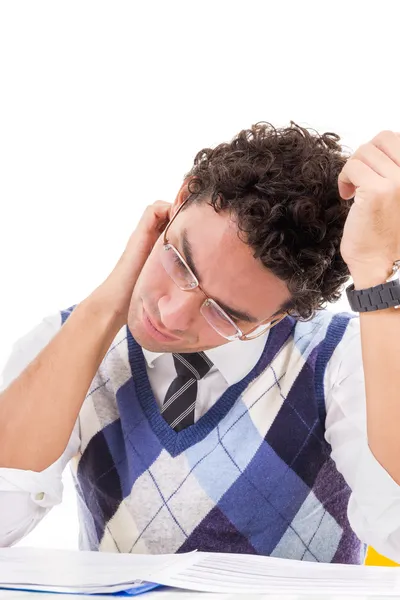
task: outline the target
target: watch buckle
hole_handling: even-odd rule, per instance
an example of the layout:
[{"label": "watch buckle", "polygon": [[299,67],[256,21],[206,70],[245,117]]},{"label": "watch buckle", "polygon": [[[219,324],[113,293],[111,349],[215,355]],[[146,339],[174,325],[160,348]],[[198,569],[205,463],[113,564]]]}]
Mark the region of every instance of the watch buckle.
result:
[{"label": "watch buckle", "polygon": [[[400,275],[399,270],[400,272],[400,260],[397,260],[393,262],[392,271],[389,277],[386,281],[386,282],[390,282],[399,279]],[[400,308],[400,304],[393,307],[396,309]]]}]

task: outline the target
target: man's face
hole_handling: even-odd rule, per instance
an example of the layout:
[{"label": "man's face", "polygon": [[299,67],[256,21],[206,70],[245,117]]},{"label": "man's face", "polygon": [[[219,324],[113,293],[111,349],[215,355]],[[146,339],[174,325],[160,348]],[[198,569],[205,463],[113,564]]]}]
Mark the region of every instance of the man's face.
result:
[{"label": "man's face", "polygon": [[[216,301],[245,333],[272,316],[289,297],[286,285],[263,267],[260,261],[253,258],[251,248],[239,239],[236,226],[227,212],[216,213],[212,207],[204,203],[194,204],[183,210],[172,224],[168,232],[168,241],[175,246],[182,256],[186,258],[183,242],[184,236],[190,247],[196,274],[202,287],[208,296]],[[134,290],[129,310],[128,325],[133,336],[142,347],[154,352],[195,352],[209,349],[228,343],[208,323],[199,311],[205,298],[200,290],[182,291],[170,278],[162,266],[163,236],[160,236],[142,270]],[[239,318],[229,310],[247,314],[251,321],[243,316]],[[162,333],[155,332],[151,323]]]}]

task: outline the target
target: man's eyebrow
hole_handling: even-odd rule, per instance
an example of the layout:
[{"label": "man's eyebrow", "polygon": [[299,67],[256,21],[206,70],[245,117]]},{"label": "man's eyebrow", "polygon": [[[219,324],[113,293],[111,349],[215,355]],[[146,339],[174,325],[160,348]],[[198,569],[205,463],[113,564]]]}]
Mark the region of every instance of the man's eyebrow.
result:
[{"label": "man's eyebrow", "polygon": [[[185,228],[182,233],[182,250],[183,256],[189,267],[201,285],[201,279],[195,266],[193,256],[192,248],[188,239],[187,235],[187,231]],[[232,308],[216,298],[213,298],[221,308],[233,318],[238,320],[247,322],[252,323],[258,323],[260,320],[252,316],[249,313]]]}]

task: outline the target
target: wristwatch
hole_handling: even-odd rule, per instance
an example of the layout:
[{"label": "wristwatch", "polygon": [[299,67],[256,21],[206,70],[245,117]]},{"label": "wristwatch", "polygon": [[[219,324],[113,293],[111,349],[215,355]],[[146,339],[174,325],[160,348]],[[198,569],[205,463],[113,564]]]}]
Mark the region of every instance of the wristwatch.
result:
[{"label": "wristwatch", "polygon": [[356,312],[367,312],[381,310],[391,307],[400,308],[400,280],[399,282],[400,259],[393,263],[392,271],[385,283],[365,289],[355,290],[353,284],[347,287],[346,292],[351,309]]}]

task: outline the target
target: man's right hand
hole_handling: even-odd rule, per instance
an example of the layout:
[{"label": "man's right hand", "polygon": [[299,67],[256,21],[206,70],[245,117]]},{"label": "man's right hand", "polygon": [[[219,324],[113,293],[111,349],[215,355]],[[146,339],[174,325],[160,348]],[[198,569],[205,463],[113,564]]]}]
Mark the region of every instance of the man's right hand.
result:
[{"label": "man's right hand", "polygon": [[130,237],[124,252],[113,270],[104,282],[95,290],[94,295],[101,298],[106,304],[116,317],[121,329],[127,322],[128,311],[134,287],[141,271],[157,240],[169,222],[172,204],[164,201],[157,201],[153,204],[148,206],[145,210],[136,228]]}]

